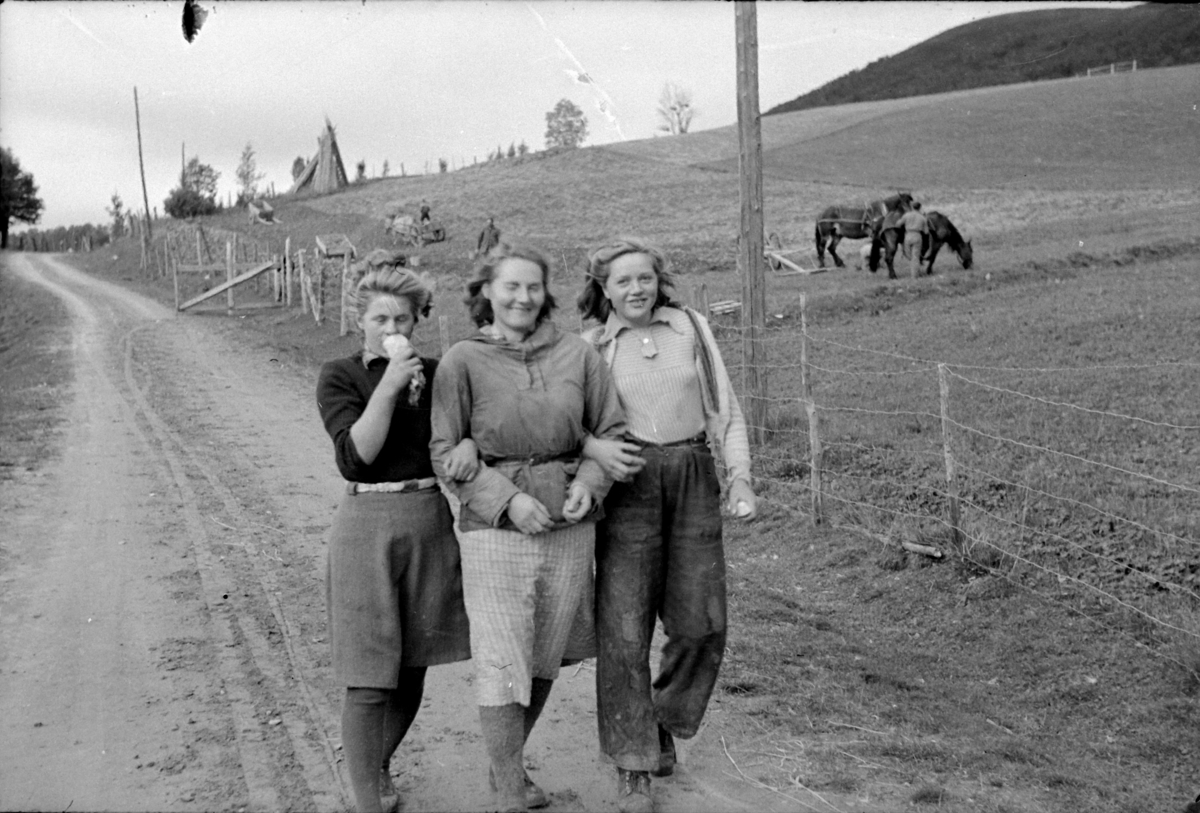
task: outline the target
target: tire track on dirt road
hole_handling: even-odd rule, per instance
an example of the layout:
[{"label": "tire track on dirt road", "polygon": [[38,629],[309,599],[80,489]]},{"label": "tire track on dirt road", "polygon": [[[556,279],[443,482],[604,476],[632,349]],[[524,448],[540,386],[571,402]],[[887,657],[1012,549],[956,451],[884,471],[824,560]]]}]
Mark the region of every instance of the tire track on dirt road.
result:
[{"label": "tire track on dirt road", "polygon": [[[200,507],[214,492],[218,500],[230,501],[231,492],[193,456],[148,401],[133,372],[131,348],[142,331],[159,332],[173,323],[171,312],[144,299],[87,278],[49,258],[37,257],[38,269],[22,255],[9,262],[17,273],[50,289],[70,307],[76,337],[78,382],[76,401],[87,405],[93,414],[73,416],[83,425],[95,424],[98,417],[121,426],[122,434],[137,444],[136,454],[113,442],[113,433],[100,429],[98,434],[109,438],[101,456],[95,454],[97,443],[83,445],[94,466],[97,456],[120,460],[138,456],[169,483],[184,530],[185,554],[191,556],[200,584],[208,666],[215,662],[219,686],[215,693],[226,721],[217,726],[234,745],[240,790],[212,774],[228,773],[231,754],[214,754],[195,790],[184,790],[176,801],[202,808],[238,806],[238,796],[249,810],[343,809],[346,803],[328,733],[327,720],[307,691],[293,692],[284,675],[305,686],[281,607],[272,596],[251,549],[246,551],[249,569],[216,550],[221,544],[205,526]],[[44,795],[53,782],[34,771],[19,789],[5,780],[5,808],[10,800],[20,807],[59,806]],[[113,782],[115,798],[97,797],[80,787],[69,803],[81,808],[162,809],[162,803],[121,797],[120,782]],[[53,708],[55,697],[40,696],[35,685],[16,693],[24,709]],[[267,603],[275,629],[266,629],[258,620],[253,605]],[[95,699],[75,709],[78,717],[90,716],[105,701]],[[92,687],[100,695],[113,688],[103,684]],[[64,488],[70,499],[85,488]],[[107,475],[100,471],[92,484],[103,484]],[[156,608],[142,609],[141,616],[153,615]],[[97,563],[91,562],[84,568],[95,573]],[[182,763],[190,761],[186,742]],[[116,496],[101,492],[100,501]],[[297,693],[308,702],[294,703]],[[97,774],[112,773],[98,765]],[[278,711],[291,701],[286,715]],[[147,680],[143,669],[135,679]]]}]

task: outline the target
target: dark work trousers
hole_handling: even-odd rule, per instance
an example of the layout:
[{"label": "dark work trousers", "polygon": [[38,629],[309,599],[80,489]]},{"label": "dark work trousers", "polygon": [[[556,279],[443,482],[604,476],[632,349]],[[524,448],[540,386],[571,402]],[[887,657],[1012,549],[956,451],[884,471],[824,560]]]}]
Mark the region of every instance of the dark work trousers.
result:
[{"label": "dark work trousers", "polygon": [[[606,518],[597,525],[596,558],[597,712],[601,751],[621,769],[649,771],[659,767],[659,725],[680,738],[695,736],[717,679],[726,640],[726,595],[719,483],[712,455],[702,441],[667,446],[646,446],[641,453],[647,464],[631,483],[615,483],[605,503]],[[656,617],[661,618],[666,635],[658,677],[651,688],[649,656]]]}]

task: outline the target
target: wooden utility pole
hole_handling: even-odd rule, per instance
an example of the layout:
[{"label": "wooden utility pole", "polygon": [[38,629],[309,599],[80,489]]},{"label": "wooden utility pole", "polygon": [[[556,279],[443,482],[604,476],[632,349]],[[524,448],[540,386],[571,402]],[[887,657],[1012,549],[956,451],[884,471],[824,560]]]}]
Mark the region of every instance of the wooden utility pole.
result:
[{"label": "wooden utility pole", "polygon": [[762,444],[767,423],[767,362],[764,338],[765,320],[765,287],[762,198],[761,141],[757,69],[757,23],[755,2],[734,2],[736,23],[740,201],[741,209],[738,264],[743,277],[742,342],[748,425],[751,441]]},{"label": "wooden utility pole", "polygon": [[134,88],[135,110],[135,117],[137,128],[137,134],[139,158],[139,163],[145,208],[146,228],[146,240],[150,239],[152,235],[150,220],[150,210],[146,185],[144,167],[142,141],[140,129],[140,112],[136,85]]}]

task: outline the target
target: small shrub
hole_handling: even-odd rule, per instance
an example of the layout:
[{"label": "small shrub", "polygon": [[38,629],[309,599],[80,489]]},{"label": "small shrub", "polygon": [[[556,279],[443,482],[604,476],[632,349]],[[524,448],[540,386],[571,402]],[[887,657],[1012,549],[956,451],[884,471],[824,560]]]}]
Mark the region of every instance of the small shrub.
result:
[{"label": "small shrub", "polygon": [[910,798],[914,804],[941,804],[950,800],[950,795],[948,791],[941,787],[930,785],[924,785],[916,790]]},{"label": "small shrub", "polygon": [[184,187],[179,187],[171,191],[164,203],[164,210],[171,217],[177,219],[184,219],[192,217],[214,214],[218,208],[214,200],[192,189]]}]

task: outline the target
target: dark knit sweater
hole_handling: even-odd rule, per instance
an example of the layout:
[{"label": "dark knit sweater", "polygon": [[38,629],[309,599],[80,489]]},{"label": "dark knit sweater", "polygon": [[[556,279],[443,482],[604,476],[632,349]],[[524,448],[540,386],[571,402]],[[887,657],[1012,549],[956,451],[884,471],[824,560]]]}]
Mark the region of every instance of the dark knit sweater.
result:
[{"label": "dark knit sweater", "polygon": [[321,368],[316,391],[318,409],[327,431],[333,440],[336,463],[343,477],[348,481],[365,483],[392,482],[433,476],[429,450],[431,436],[430,413],[433,381],[437,365],[437,360],[422,358],[426,384],[416,406],[409,405],[407,386],[398,396],[387,437],[374,462],[368,465],[361,459],[351,437],[350,429],[363,413],[372,394],[384,375],[388,362],[386,358],[376,358],[364,367],[361,351],[349,357],[329,362]]}]

